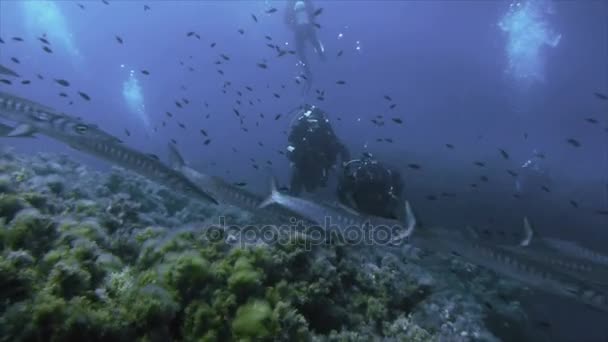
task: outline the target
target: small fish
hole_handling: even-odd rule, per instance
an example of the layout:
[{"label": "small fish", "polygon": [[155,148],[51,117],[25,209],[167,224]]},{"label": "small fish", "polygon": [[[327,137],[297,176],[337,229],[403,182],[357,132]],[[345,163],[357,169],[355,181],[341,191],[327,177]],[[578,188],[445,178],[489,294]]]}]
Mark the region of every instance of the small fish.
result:
[{"label": "small fish", "polygon": [[275,121],[280,119],[281,115],[282,114],[277,114],[274,119]]},{"label": "small fish", "polygon": [[271,41],[272,39],[272,37],[271,37],[267,35],[266,34],[265,39]]},{"label": "small fish", "polygon": [[392,122],[393,121],[398,124],[402,124],[403,123],[402,119],[398,118],[392,118]]},{"label": "small fish", "polygon": [[89,101],[91,100],[90,96],[83,92],[79,91],[78,92],[78,93],[84,100]]},{"label": "small fish", "polygon": [[115,38],[116,39],[118,43],[123,44],[123,40],[120,36],[116,35]]},{"label": "small fish", "polygon": [[20,61],[15,57],[11,57],[11,59],[14,63],[19,64],[20,64]]},{"label": "small fish", "polygon": [[185,125],[182,123],[178,122],[178,126],[183,129],[186,129]]},{"label": "small fish", "polygon": [[41,80],[45,79],[44,78],[42,75],[38,74],[37,73],[37,78]]},{"label": "small fish", "polygon": [[102,0],[102,1],[105,5],[109,5],[109,2],[106,0]]},{"label": "small fish", "polygon": [[150,75],[150,72],[147,70],[141,70],[141,73],[145,75]]},{"label": "small fish", "polygon": [[335,84],[342,85],[346,84],[346,82],[342,80],[339,80],[335,82],[337,83]]},{"label": "small fish", "polygon": [[445,146],[450,149],[454,149],[454,145],[447,143],[446,142]]},{"label": "small fish", "polygon": [[69,87],[70,85],[71,84],[67,81],[62,79],[54,79],[54,81],[60,85],[65,87]]},{"label": "small fish", "polygon": [[608,101],[608,96],[602,93],[596,92],[593,94],[599,99]]},{"label": "small fish", "polygon": [[574,147],[580,147],[581,145],[579,141],[575,139],[571,138],[566,141]]},{"label": "small fish", "polygon": [[427,200],[433,201],[437,200],[437,197],[433,195],[429,195],[428,197],[427,195]]},{"label": "small fish", "polygon": [[242,35],[245,33],[243,29],[238,29],[237,31]]},{"label": "small fish", "polygon": [[579,206],[579,205],[576,201],[572,200],[569,200],[570,205],[575,208],[578,208]]},{"label": "small fish", "polygon": [[185,98],[182,98],[182,102],[184,102],[187,106],[189,104],[189,100]]},{"label": "small fish", "polygon": [[504,149],[500,149],[499,147],[499,151],[502,156],[505,160],[508,160],[509,159],[509,155]]},{"label": "small fish", "polygon": [[337,57],[339,57],[343,55],[343,50],[339,50],[337,54]]},{"label": "small fish", "polygon": [[271,8],[267,10],[266,9],[265,13],[270,14],[277,12],[277,9],[275,8]]},{"label": "small fish", "polygon": [[486,176],[481,176],[480,179],[481,180],[484,182],[488,182],[489,180],[490,179]]},{"label": "small fish", "polygon": [[318,16],[323,13],[323,8],[320,8],[318,9],[313,12],[313,16]]},{"label": "small fish", "polygon": [[165,112],[166,116],[171,117],[173,117],[173,114],[167,111]]},{"label": "small fish", "polygon": [[220,69],[218,69],[217,72],[222,75],[224,75],[224,72]]},{"label": "small fish", "polygon": [[5,43],[4,40],[3,41],[1,37],[0,39],[0,43],[3,44]]},{"label": "small fish", "polygon": [[276,93],[273,93],[273,96],[278,99],[280,98],[280,95]]},{"label": "small fish", "polygon": [[173,144],[177,145],[177,141],[174,139],[172,138],[170,139]]},{"label": "small fish", "polygon": [[237,182],[233,184],[240,187],[243,187],[247,185],[247,183],[245,182]]},{"label": "small fish", "polygon": [[249,86],[245,86],[245,90],[246,89],[251,92],[254,90]]},{"label": "small fish", "polygon": [[4,83],[8,85],[10,85],[13,83],[9,80],[5,79],[0,79],[0,82]]},{"label": "small fish", "polygon": [[587,122],[592,124],[596,124],[599,122],[594,118],[586,118],[585,121],[587,121]]},{"label": "small fish", "polygon": [[393,143],[393,140],[390,138],[384,138],[385,143],[386,142]]},{"label": "small fish", "polygon": [[125,134],[128,136],[132,135],[131,134],[129,130],[127,129],[125,129]]},{"label": "small fish", "polygon": [[213,41],[210,45],[211,48],[214,48],[216,45],[215,41],[214,43]]},{"label": "small fish", "polygon": [[543,185],[542,187],[541,185],[541,189],[546,192],[549,193],[551,192],[549,188],[548,187]]},{"label": "small fish", "polygon": [[31,81],[29,80],[24,80],[20,83],[23,85],[27,85],[31,83]]},{"label": "small fish", "polygon": [[595,213],[599,215],[604,215],[604,216],[608,215],[608,210],[596,210]]},{"label": "small fish", "polygon": [[227,55],[223,54],[220,54],[220,55],[224,60],[229,61],[230,59]]},{"label": "small fish", "polygon": [[211,141],[211,139],[207,139],[202,143],[205,145],[209,145]]},{"label": "small fish", "polygon": [[512,170],[507,170],[507,173],[513,177],[517,177],[518,175],[518,173]]},{"label": "small fish", "polygon": [[384,95],[384,99],[385,99],[390,102],[392,102],[392,98],[390,96],[386,95]]},{"label": "small fish", "polygon": [[148,5],[144,5],[143,9],[144,7],[144,11],[147,11],[151,9]]},{"label": "small fish", "polygon": [[175,101],[176,106],[179,108],[183,108],[182,104],[178,101]]},{"label": "small fish", "polygon": [[44,46],[42,49],[46,52],[49,53],[53,53],[53,52],[48,46]]},{"label": "small fish", "polygon": [[68,96],[69,95],[63,92],[62,92],[58,94],[60,95],[58,96],[62,97],[67,98]]},{"label": "small fish", "polygon": [[317,23],[312,24],[318,29],[321,29],[321,25]]},{"label": "small fish", "polygon": [[50,45],[50,44],[47,39],[46,39],[42,37],[37,38],[43,43],[49,45]]},{"label": "small fish", "polygon": [[187,37],[190,37],[194,35],[196,33],[193,31],[191,31],[187,33]]},{"label": "small fish", "polygon": [[257,63],[257,65],[258,67],[263,69],[267,69],[267,64],[263,63]]},{"label": "small fish", "polygon": [[19,37],[12,37],[12,40],[15,41],[19,42],[23,42],[23,39]]},{"label": "small fish", "polygon": [[393,104],[389,106],[390,109],[394,109],[396,106],[396,104]]},{"label": "small fish", "polygon": [[257,17],[253,14],[251,14],[252,19],[257,23],[258,21]]},{"label": "small fish", "polygon": [[208,136],[207,132],[203,129],[200,129],[200,133],[204,135],[205,137],[209,137]]},{"label": "small fish", "polygon": [[415,164],[411,163],[413,164],[408,164],[408,167],[412,169],[417,170],[421,169],[421,166],[419,164]]},{"label": "small fish", "polygon": [[475,161],[474,164],[479,167],[485,167],[485,163],[477,161]]}]

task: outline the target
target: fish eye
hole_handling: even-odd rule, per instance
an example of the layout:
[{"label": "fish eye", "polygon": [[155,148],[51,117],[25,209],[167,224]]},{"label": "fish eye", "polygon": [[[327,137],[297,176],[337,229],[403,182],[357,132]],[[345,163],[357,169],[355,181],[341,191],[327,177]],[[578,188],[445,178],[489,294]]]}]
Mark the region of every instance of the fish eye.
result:
[{"label": "fish eye", "polygon": [[88,130],[88,126],[83,124],[76,124],[74,128],[77,133],[83,134],[87,132]]}]

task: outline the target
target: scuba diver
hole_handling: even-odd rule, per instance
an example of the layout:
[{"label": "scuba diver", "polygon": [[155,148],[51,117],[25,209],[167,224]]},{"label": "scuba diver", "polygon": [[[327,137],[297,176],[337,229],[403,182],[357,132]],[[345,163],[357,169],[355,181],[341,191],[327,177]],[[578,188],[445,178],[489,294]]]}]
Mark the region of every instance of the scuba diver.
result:
[{"label": "scuba diver", "polygon": [[551,180],[549,175],[543,164],[542,159],[544,159],[544,155],[535,148],[532,155],[521,167],[520,171],[515,180],[515,189],[518,194],[532,195],[537,193],[545,187],[550,186]]},{"label": "scuba diver", "polygon": [[350,159],[349,151],[339,140],[332,128],[324,112],[315,106],[305,105],[301,107],[292,121],[291,130],[288,139],[287,156],[293,169],[290,188],[292,194],[298,195],[303,188],[308,192],[312,192],[318,187],[326,187],[329,170],[335,166],[338,154],[343,162]]},{"label": "scuba diver", "polygon": [[309,91],[312,84],[312,74],[305,50],[305,46],[306,42],[310,42],[318,55],[324,60],[325,58],[324,49],[323,45],[317,36],[314,20],[314,8],[310,0],[288,1],[285,13],[285,23],[294,31],[295,37],[295,48],[297,56],[303,68],[303,78],[305,78],[306,84],[305,91]]},{"label": "scuba diver", "polygon": [[355,159],[343,164],[343,171],[338,184],[337,194],[341,203],[356,210],[356,211],[370,215],[399,219],[403,213],[399,210],[403,205],[403,181],[398,171],[385,166],[373,158],[372,154],[365,152],[360,159]]}]

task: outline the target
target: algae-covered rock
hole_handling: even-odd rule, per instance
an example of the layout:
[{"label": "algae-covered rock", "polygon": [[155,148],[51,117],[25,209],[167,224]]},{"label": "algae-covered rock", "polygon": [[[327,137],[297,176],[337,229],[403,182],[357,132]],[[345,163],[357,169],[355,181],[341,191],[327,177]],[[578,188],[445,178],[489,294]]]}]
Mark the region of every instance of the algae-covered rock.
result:
[{"label": "algae-covered rock", "polygon": [[272,318],[272,310],[270,306],[266,301],[260,300],[254,300],[238,308],[232,324],[232,330],[235,338],[245,341],[257,341],[270,338],[273,334],[276,324]]}]

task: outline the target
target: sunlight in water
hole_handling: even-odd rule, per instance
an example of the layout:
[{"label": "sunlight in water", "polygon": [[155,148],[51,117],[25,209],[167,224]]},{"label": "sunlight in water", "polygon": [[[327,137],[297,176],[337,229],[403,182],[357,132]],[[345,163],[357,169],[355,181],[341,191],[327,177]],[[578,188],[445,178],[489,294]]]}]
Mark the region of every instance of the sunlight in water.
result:
[{"label": "sunlight in water", "polygon": [[80,53],[74,43],[73,36],[69,29],[65,18],[59,7],[55,2],[49,1],[23,1],[21,4],[23,10],[25,29],[33,36],[41,36],[45,33],[48,38],[55,45],[61,46],[70,56],[79,57]]},{"label": "sunlight in water", "polygon": [[144,99],[142,89],[137,78],[135,77],[133,69],[132,71],[131,69],[129,77],[123,84],[123,96],[131,112],[136,114],[139,120],[143,122],[145,128],[148,129],[150,128],[150,124],[149,119],[145,112]]},{"label": "sunlight in water", "polygon": [[521,3],[519,2],[511,4],[508,11],[499,23],[499,27],[508,35],[506,50],[508,61],[508,66],[506,71],[517,80],[538,81],[544,81],[544,59],[543,52],[545,47],[555,47],[560,43],[561,35],[554,32],[550,27],[547,17],[551,12],[551,4],[543,0],[532,0],[530,1]]}]

